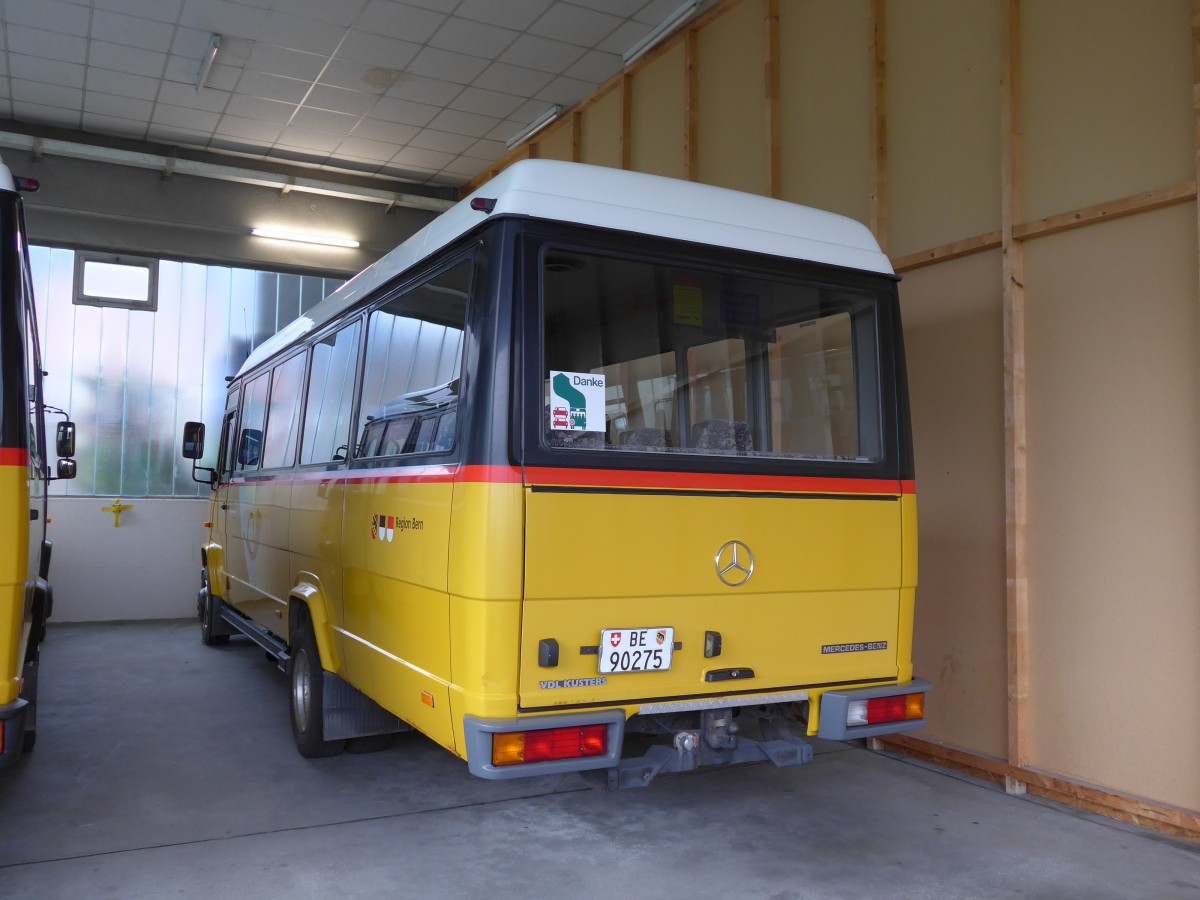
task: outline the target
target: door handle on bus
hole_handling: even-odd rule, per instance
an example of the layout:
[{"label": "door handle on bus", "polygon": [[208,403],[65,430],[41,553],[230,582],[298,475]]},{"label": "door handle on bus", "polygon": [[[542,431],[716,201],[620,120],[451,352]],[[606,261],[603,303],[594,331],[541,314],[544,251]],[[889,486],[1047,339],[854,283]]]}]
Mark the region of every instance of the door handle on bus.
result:
[{"label": "door handle on bus", "polygon": [[38,520],[39,515],[39,511],[35,508],[30,508],[30,520],[34,521]]}]

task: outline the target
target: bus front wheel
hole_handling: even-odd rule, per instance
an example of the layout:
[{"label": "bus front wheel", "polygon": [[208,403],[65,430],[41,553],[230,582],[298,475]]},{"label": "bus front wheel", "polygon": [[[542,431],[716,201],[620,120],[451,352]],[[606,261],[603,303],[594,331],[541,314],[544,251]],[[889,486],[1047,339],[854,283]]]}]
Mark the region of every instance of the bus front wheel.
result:
[{"label": "bus front wheel", "polygon": [[214,628],[216,612],[216,603],[210,592],[207,574],[206,570],[202,575],[202,582],[198,597],[198,610],[201,629],[201,639],[204,646],[224,645],[228,643],[229,634],[214,635]]},{"label": "bus front wheel", "polygon": [[332,756],[341,752],[345,745],[345,740],[325,741],[323,733],[323,674],[312,626],[307,615],[300,614],[293,637],[290,664],[291,698],[291,724],[294,741],[300,754],[308,759]]}]

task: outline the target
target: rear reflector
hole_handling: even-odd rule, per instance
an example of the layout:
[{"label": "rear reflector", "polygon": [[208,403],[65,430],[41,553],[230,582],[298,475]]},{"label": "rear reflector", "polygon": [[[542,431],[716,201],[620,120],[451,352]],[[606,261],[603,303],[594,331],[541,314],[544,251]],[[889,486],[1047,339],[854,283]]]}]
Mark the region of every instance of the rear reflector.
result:
[{"label": "rear reflector", "polygon": [[849,702],[847,710],[847,726],[870,725],[924,719],[925,693],[910,694],[876,698],[868,700],[856,700]]},{"label": "rear reflector", "polygon": [[502,766],[604,755],[607,751],[608,725],[600,724],[507,733],[493,734],[493,765]]}]

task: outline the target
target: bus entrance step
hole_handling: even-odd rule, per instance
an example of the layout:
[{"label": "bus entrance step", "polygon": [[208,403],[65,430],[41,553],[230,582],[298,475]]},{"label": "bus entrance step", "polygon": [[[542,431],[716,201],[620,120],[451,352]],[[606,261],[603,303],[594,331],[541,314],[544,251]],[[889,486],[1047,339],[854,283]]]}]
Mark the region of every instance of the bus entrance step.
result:
[{"label": "bus entrance step", "polygon": [[280,638],[253,622],[242,616],[229,606],[222,604],[220,611],[221,619],[239,633],[244,635],[265,650],[268,655],[275,660],[280,671],[286,671],[286,665],[290,658],[287,645]]}]

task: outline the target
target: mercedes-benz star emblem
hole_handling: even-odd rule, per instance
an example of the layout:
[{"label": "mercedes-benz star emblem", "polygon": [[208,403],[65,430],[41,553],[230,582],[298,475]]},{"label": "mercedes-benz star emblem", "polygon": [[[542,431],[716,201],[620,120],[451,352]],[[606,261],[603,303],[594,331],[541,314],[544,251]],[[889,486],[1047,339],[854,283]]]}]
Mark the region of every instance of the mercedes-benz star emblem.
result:
[{"label": "mercedes-benz star emblem", "polygon": [[725,543],[719,550],[715,559],[715,563],[717,575],[721,582],[730,587],[739,587],[745,584],[753,574],[755,562],[753,554],[745,543],[736,540]]}]

